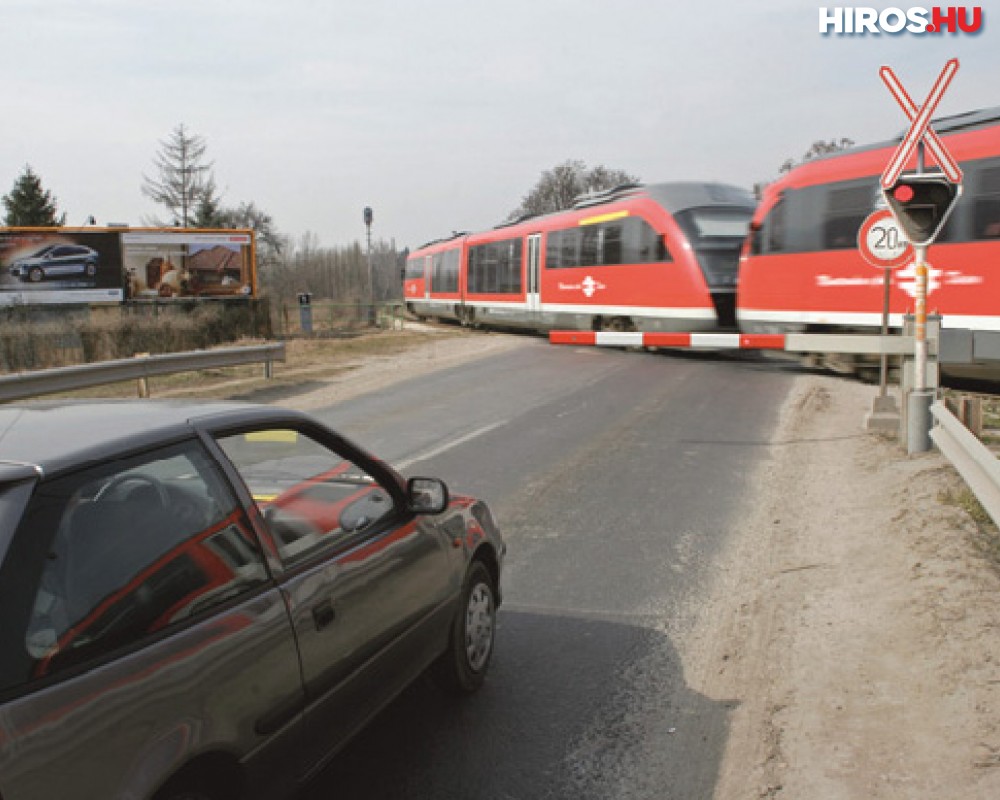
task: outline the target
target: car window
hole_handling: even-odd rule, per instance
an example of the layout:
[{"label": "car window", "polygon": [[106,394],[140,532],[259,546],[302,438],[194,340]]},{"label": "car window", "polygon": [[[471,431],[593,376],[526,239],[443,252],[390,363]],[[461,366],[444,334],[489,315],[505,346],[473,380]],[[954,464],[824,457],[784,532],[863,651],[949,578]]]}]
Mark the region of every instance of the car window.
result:
[{"label": "car window", "polygon": [[[140,640],[261,585],[268,579],[262,554],[249,526],[217,467],[198,443],[188,443],[139,457],[105,464],[39,486],[20,525],[26,536],[47,539],[25,621],[13,635],[9,616],[2,613],[5,630],[0,636],[5,652],[20,648],[20,674],[0,676],[0,688],[46,675]],[[5,585],[0,587],[5,598],[10,596]],[[6,564],[0,582],[8,578]]]},{"label": "car window", "polygon": [[289,565],[301,562],[329,549],[338,547],[377,527],[378,523],[390,515],[394,507],[390,493],[361,467],[301,432],[285,429],[269,429],[222,437],[217,441],[239,472],[260,509],[284,564]]}]

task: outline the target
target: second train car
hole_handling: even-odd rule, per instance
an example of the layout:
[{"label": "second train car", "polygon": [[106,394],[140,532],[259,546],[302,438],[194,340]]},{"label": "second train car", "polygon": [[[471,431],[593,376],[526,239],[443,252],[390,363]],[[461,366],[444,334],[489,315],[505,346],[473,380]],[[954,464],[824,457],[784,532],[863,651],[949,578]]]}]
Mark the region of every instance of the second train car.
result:
[{"label": "second train car", "polygon": [[748,190],[720,183],[679,182],[648,185],[628,185],[585,197],[566,211],[515,220],[484,232],[458,235],[424,245],[409,256],[404,273],[404,295],[407,307],[414,315],[452,319],[468,325],[486,325],[544,330],[559,329],[589,330],[698,331],[726,329],[735,326],[735,294],[739,255],[757,202]]},{"label": "second train car", "polygon": [[[747,242],[739,273],[738,324],[744,332],[877,332],[881,323],[884,290],[883,270],[869,265],[858,251],[858,231],[866,217],[882,203],[879,177],[898,144],[897,140],[846,150],[804,163],[766,187]],[[943,373],[954,378],[996,380],[1000,375],[1000,108],[990,108],[933,121],[933,128],[964,170],[964,191],[935,243],[928,249],[929,277],[927,308],[941,315],[941,362]],[[916,273],[912,263],[890,275],[890,326],[898,331],[915,306]]]}]

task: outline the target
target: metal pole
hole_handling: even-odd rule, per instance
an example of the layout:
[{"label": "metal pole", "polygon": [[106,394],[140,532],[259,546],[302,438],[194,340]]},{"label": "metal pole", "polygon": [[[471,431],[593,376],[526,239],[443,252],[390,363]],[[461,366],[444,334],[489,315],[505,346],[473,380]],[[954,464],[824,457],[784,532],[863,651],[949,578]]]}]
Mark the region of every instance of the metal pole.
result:
[{"label": "metal pole", "polygon": [[374,325],[376,318],[374,300],[374,291],[372,261],[371,244],[371,227],[373,220],[373,212],[371,207],[365,207],[363,216],[367,231],[367,257],[368,279],[369,309],[368,319],[370,325]]},{"label": "metal pole", "polygon": [[[915,310],[915,390],[921,391],[927,388],[927,346],[926,323],[927,281],[927,267],[926,262],[927,244],[914,246],[915,258],[916,287]],[[917,172],[922,174],[925,170],[925,144],[922,138],[917,145]]]},{"label": "metal pole", "polygon": [[369,314],[370,318],[374,317],[374,296],[373,275],[372,264],[371,241],[371,228],[369,224],[367,228],[367,257],[368,277],[369,299],[370,310]]},{"label": "metal pole", "polygon": [[915,305],[915,388],[918,392],[927,388],[927,359],[928,351],[927,347],[926,314],[928,275],[926,260],[927,245],[916,245],[914,249],[915,253],[916,292]]},{"label": "metal pole", "polygon": [[[884,287],[883,298],[883,305],[881,334],[884,336],[888,335],[889,325],[890,292],[891,278],[891,269],[888,267],[883,267],[883,283]],[[880,379],[879,398],[886,398],[888,391],[888,355],[884,353],[880,355]]]}]

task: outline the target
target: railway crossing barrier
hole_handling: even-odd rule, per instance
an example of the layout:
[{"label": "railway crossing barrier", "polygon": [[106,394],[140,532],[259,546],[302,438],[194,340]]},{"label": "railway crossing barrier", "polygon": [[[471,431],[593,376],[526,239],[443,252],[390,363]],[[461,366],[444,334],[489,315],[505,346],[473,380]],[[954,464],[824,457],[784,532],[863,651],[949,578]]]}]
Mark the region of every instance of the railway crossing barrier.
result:
[{"label": "railway crossing barrier", "polygon": [[[889,430],[895,429],[910,453],[927,451],[931,445],[930,432],[932,424],[930,402],[913,404],[908,402],[911,395],[921,391],[935,395],[939,384],[939,372],[937,362],[940,317],[928,314],[927,326],[928,352],[924,388],[916,387],[915,339],[912,318],[907,317],[903,335],[800,333],[768,334],[726,333],[713,332],[691,333],[593,331],[550,331],[549,342],[558,345],[694,349],[709,350],[774,350],[800,354],[831,354],[885,356],[899,356],[902,360],[901,378],[902,414],[896,411],[890,398],[878,397],[866,424],[871,428]],[[918,413],[926,407],[927,414]]]}]

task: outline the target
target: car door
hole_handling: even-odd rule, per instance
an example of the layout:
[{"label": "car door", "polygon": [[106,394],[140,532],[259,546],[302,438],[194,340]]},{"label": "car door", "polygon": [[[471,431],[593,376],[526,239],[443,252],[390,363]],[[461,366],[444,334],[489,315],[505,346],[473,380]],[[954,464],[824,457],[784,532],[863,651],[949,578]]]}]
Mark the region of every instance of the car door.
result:
[{"label": "car door", "polygon": [[456,574],[448,537],[426,518],[417,518],[405,508],[405,493],[375,461],[318,431],[272,426],[218,436],[217,441],[249,488],[281,563],[283,586],[298,643],[307,698],[305,749],[306,761],[318,769],[333,751],[429,664],[446,646],[453,601],[459,591],[461,576]]},{"label": "car door", "polygon": [[0,787],[4,798],[146,798],[193,760],[214,752],[243,760],[259,797],[281,797],[300,774],[304,699],[296,644],[281,593],[268,575],[263,550],[231,488],[200,442],[191,440],[108,461],[39,482],[0,567]]}]

